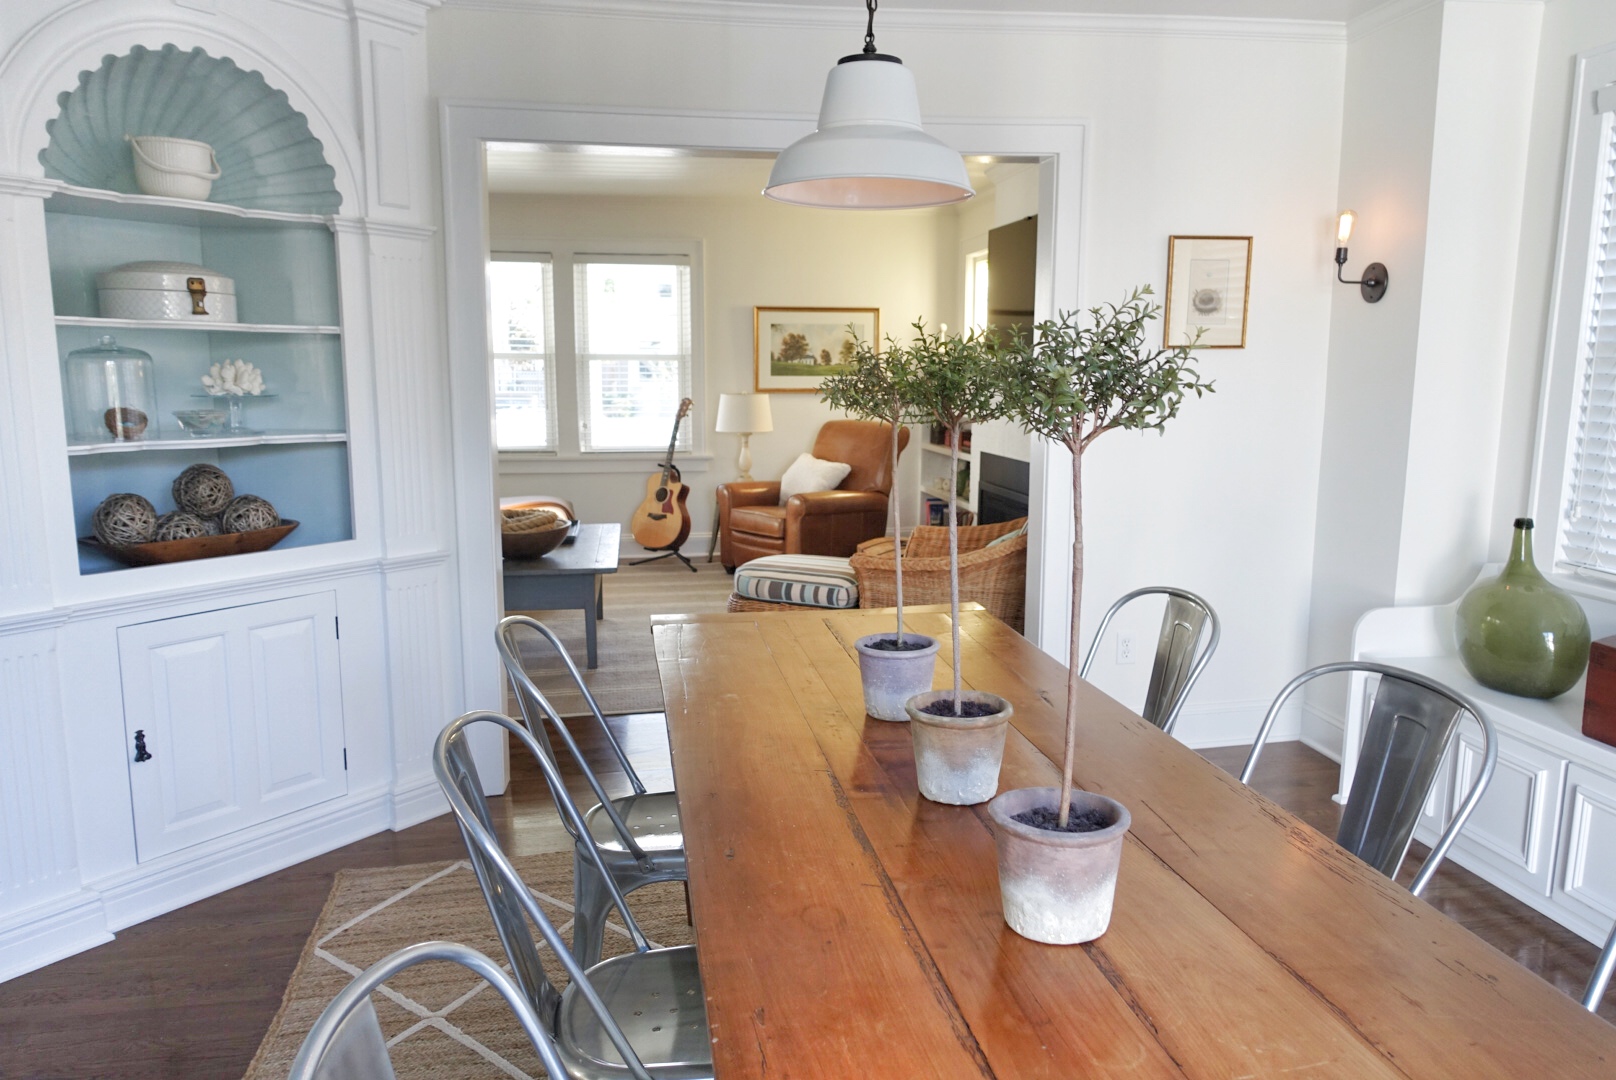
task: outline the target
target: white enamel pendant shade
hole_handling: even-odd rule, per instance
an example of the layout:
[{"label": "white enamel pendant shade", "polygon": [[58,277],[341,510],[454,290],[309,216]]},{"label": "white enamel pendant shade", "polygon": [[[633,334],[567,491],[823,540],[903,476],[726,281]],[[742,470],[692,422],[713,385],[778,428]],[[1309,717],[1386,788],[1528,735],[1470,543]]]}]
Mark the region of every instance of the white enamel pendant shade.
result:
[{"label": "white enamel pendant shade", "polygon": [[763,194],[778,201],[799,205],[859,209],[903,209],[956,203],[974,196],[961,154],[923,131],[914,77],[896,58],[855,56],[844,59],[828,75],[817,129],[779,154]]},{"label": "white enamel pendant shade", "polygon": [[324,214],[337,212],[341,202],[333,169],[326,161],[321,143],[310,130],[306,117],[292,106],[285,92],[270,87],[259,72],[242,70],[231,59],[211,57],[200,48],[184,51],[169,43],[158,51],[137,46],[124,56],[106,56],[98,69],[81,72],[77,88],[59,95],[60,115],[46,123],[51,142],[39,155],[47,177],[89,188],[139,194],[126,134],[174,137],[206,143],[213,148],[222,175],[213,185],[206,201],[255,209]]}]

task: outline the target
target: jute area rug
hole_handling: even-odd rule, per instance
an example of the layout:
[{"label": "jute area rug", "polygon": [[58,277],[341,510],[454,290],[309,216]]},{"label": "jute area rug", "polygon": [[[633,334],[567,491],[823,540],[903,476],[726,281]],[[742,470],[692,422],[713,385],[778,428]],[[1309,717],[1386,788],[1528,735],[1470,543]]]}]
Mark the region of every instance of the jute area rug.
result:
[{"label": "jute area rug", "polygon": [[[545,623],[561,638],[605,715],[663,711],[663,701],[650,631],[650,617],[655,614],[700,614],[724,611],[734,581],[717,561],[710,564],[691,554],[699,572],[693,573],[673,559],[635,568],[624,563],[616,573],[603,576],[605,617],[597,624],[598,668],[587,670],[583,613],[579,611],[521,611]],[[524,650],[524,662],[538,687],[563,715],[585,715],[588,709],[547,642]]]},{"label": "jute area rug", "polygon": [[[245,1080],[283,1080],[306,1034],[327,1004],[361,970],[406,945],[433,939],[453,940],[480,950],[509,969],[474,874],[466,860],[396,867],[339,871],[328,900],[303,951],[278,1012],[247,1071]],[[497,1077],[537,1080],[546,1075],[503,998],[478,977],[456,964],[435,961],[408,969],[371,996],[398,1076],[454,1080]],[[682,883],[648,885],[630,896],[630,907],[648,937],[658,945],[691,944],[695,937],[687,921]],[[513,861],[558,929],[571,941],[572,853],[568,852],[518,857]],[[605,956],[631,951],[626,929],[612,922],[606,934]],[[562,967],[546,952],[546,971],[559,989],[568,983]]]}]

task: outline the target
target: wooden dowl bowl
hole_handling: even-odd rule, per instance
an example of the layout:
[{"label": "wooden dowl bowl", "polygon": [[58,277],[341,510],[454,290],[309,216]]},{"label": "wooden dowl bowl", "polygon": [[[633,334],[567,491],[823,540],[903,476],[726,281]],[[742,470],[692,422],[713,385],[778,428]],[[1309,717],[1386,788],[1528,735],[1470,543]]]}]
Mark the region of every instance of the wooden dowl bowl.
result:
[{"label": "wooden dowl bowl", "polygon": [[145,566],[263,551],[273,547],[298,527],[299,522],[283,519],[278,526],[249,532],[223,534],[119,546],[107,545],[94,538],[80,538],[80,543],[129,566]]}]

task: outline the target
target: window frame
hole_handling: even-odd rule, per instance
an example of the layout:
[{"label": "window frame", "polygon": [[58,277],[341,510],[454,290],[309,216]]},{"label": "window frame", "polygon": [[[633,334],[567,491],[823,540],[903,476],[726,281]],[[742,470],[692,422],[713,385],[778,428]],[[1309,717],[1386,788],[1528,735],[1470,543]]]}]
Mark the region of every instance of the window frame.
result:
[{"label": "window frame", "polygon": [[1616,574],[1574,566],[1563,561],[1566,536],[1565,509],[1569,482],[1575,470],[1575,439],[1583,364],[1583,348],[1592,302],[1592,273],[1597,241],[1602,157],[1616,123],[1616,112],[1600,112],[1595,94],[1616,94],[1616,64],[1616,42],[1578,54],[1564,169],[1558,237],[1545,338],[1536,456],[1529,499],[1541,539],[1536,548],[1550,577],[1573,591],[1616,600]]},{"label": "window frame", "polygon": [[554,307],[553,261],[549,253],[493,251],[488,260],[490,267],[496,263],[529,263],[540,264],[547,268],[544,278],[548,287],[548,294],[542,298],[545,313],[544,324],[545,337],[540,354],[544,362],[546,430],[549,440],[546,446],[500,446],[498,442],[498,364],[501,358],[531,355],[499,350],[492,339],[495,319],[492,302],[492,290],[489,291],[489,309],[491,377],[495,382],[495,414],[493,426],[496,450],[500,453],[555,453],[559,438],[558,401],[556,378],[556,341]]},{"label": "window frame", "polygon": [[666,458],[666,443],[654,450],[582,450],[579,425],[579,387],[573,265],[577,258],[630,261],[637,256],[654,261],[678,256],[688,260],[690,275],[690,334],[689,393],[694,406],[684,422],[691,446],[680,449],[677,462],[685,471],[700,472],[711,457],[708,446],[705,391],[706,365],[705,327],[706,317],[703,264],[704,244],[700,239],[500,239],[499,254],[507,256],[547,256],[551,264],[556,420],[556,444],[553,450],[498,450],[501,471],[513,473],[637,472]]}]

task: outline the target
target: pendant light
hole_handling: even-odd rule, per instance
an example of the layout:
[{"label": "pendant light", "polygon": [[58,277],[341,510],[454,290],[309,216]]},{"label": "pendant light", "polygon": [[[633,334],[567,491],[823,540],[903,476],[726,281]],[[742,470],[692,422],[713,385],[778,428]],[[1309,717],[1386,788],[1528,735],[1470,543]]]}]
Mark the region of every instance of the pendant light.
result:
[{"label": "pendant light", "polygon": [[922,130],[915,79],[898,57],[877,52],[872,28],[878,0],[866,0],[868,23],[862,52],[842,58],[828,76],[816,130],[779,153],[763,194],[778,201],[807,206],[860,209],[899,209],[942,205],[964,201],[974,195],[960,154]]}]

